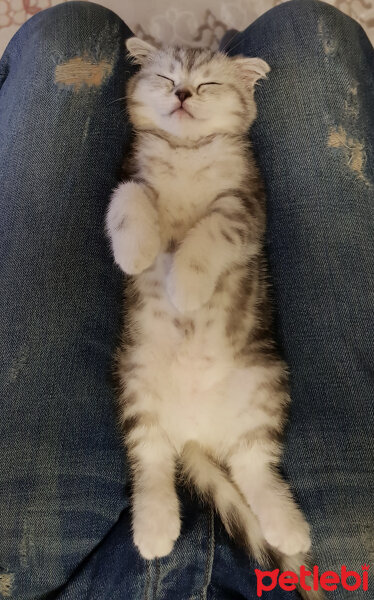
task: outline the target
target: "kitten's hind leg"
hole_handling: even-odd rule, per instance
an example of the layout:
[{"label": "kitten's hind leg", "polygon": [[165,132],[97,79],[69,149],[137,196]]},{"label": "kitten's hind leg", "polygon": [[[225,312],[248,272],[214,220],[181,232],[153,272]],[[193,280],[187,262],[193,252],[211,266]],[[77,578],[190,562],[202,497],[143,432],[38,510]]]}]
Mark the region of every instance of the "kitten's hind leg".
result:
[{"label": "kitten's hind leg", "polygon": [[265,427],[259,427],[248,434],[247,443],[243,445],[230,457],[229,462],[232,478],[243,494],[259,521],[264,537],[268,543],[286,555],[291,555],[308,552],[310,546],[309,527],[301,511],[293,498],[290,488],[277,471],[277,460],[273,460],[277,451],[274,447],[275,442],[272,438],[271,431]]},{"label": "kitten's hind leg", "polygon": [[164,556],[170,553],[180,532],[179,504],[175,486],[175,455],[172,447],[157,424],[148,423],[141,416],[136,426],[132,428],[127,442],[129,458],[133,474],[133,498],[132,503],[133,539],[141,555],[146,559],[151,559]]}]

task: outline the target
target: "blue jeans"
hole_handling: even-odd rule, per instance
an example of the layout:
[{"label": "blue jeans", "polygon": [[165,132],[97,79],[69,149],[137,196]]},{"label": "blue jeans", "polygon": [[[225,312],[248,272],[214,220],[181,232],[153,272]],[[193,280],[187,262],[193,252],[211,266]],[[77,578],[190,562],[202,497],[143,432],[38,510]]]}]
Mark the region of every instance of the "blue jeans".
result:
[{"label": "blue jeans", "polygon": [[[132,33],[115,14],[93,3],[72,1],[36,14],[14,35],[0,63],[0,354],[1,426],[0,567],[0,598],[79,600],[184,600],[257,598],[254,564],[229,541],[216,517],[182,489],[183,531],[171,555],[161,560],[145,562],[134,549],[131,538],[126,463],[115,422],[110,367],[120,325],[122,275],[113,264],[102,226],[110,192],[119,177],[122,157],[127,154],[131,131],[120,99],[132,68],[125,56],[124,40]],[[274,294],[278,342],[290,367],[293,402],[283,468],[312,527],[314,561],[322,570],[340,571],[341,565],[361,573],[363,563],[373,563],[374,299],[374,51],[360,25],[327,4],[309,0],[294,0],[273,9],[231,40],[231,52],[259,56],[268,61],[273,70],[255,91],[260,114],[250,135],[267,189],[268,205],[267,247]],[[338,589],[327,596],[335,600],[373,597],[373,581],[369,592]],[[295,600],[296,594],[277,588],[263,596],[268,600]]]}]

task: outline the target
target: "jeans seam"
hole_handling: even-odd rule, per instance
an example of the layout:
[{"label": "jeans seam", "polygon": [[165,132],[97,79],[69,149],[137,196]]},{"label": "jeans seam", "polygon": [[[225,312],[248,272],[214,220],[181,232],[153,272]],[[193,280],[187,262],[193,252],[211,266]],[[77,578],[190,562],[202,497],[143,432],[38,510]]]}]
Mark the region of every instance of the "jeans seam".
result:
[{"label": "jeans seam", "polygon": [[147,561],[146,564],[146,578],[144,590],[143,600],[149,600],[149,596],[148,594],[150,586],[150,561]]},{"label": "jeans seam", "polygon": [[215,546],[214,518],[214,511],[211,507],[209,515],[208,534],[208,547],[206,564],[204,578],[204,586],[201,592],[200,596],[200,600],[207,600],[207,593],[211,578],[213,566]]},{"label": "jeans seam", "polygon": [[153,593],[152,595],[155,600],[157,600],[157,590],[160,577],[160,559],[158,558],[156,558],[155,563],[155,574],[153,586]]}]

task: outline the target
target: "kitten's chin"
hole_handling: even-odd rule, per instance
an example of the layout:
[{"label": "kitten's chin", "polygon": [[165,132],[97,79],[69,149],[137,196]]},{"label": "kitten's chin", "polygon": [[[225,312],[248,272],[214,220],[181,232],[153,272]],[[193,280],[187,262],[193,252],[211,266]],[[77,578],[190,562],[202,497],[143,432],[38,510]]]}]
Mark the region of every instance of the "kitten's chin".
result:
[{"label": "kitten's chin", "polygon": [[244,121],[242,117],[236,113],[232,114],[228,113],[219,115],[207,116],[187,107],[187,110],[177,110],[173,112],[161,113],[157,111],[153,107],[145,106],[133,108],[130,112],[130,119],[138,130],[153,129],[160,130],[178,138],[192,141],[216,134],[246,134],[252,122],[255,115],[248,115],[248,119]]},{"label": "kitten's chin", "polygon": [[161,127],[168,133],[181,139],[194,140],[210,135],[215,132],[207,128],[201,123],[190,117],[181,115],[167,122],[162,123]]},{"label": "kitten's chin", "polygon": [[138,130],[160,130],[179,138],[192,140],[200,138],[205,135],[210,135],[213,131],[205,132],[204,121],[198,120],[191,114],[184,110],[178,110],[174,112],[162,115],[155,113],[151,115],[145,111],[139,111],[131,113],[131,119],[133,123]]},{"label": "kitten's chin", "polygon": [[224,127],[217,127],[217,124],[213,123],[208,119],[199,119],[196,117],[181,113],[179,114],[173,114],[167,117],[162,117],[156,124],[155,122],[156,127],[178,138],[192,141],[216,134],[232,132],[231,128],[227,131]]},{"label": "kitten's chin", "polygon": [[131,114],[133,123],[138,130],[159,130],[182,140],[193,141],[216,134],[245,134],[249,127],[250,123],[246,124],[241,120],[229,118],[218,118],[214,120],[209,118],[200,118],[192,113],[190,115],[182,111],[175,111],[179,114],[174,113],[165,115],[155,114],[151,115],[144,111]]}]

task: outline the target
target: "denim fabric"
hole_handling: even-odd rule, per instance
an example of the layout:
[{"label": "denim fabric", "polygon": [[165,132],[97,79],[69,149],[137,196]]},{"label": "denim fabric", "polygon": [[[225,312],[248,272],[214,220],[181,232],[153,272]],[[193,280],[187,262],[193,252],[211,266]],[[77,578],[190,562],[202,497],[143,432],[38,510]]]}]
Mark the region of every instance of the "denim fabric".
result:
[{"label": "denim fabric", "polygon": [[[43,11],[27,22],[12,39],[0,63],[0,353],[1,427],[0,554],[0,598],[78,600],[228,600],[257,598],[254,564],[232,545],[213,514],[182,490],[183,532],[170,556],[150,563],[140,558],[131,541],[126,464],[115,423],[109,365],[120,323],[122,275],[113,265],[103,227],[105,208],[131,137],[123,106],[124,85],[133,68],[125,61],[124,39],[132,34],[116,15],[94,3],[72,2]],[[374,51],[359,25],[327,4],[306,0],[295,0],[274,8],[230,41],[230,52],[262,56],[273,69],[256,91],[260,113],[251,135],[268,193],[268,223],[267,246],[277,312],[277,338],[291,370],[292,413],[288,431],[284,470],[312,526],[316,565],[339,572],[341,565],[360,572],[362,563],[373,563],[374,279]],[[370,598],[374,589],[372,580],[368,592],[338,590],[328,594],[334,600]],[[277,589],[262,596],[268,600],[295,600],[296,594]]]}]

